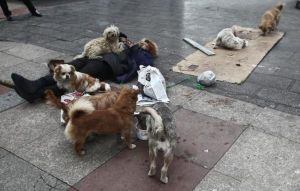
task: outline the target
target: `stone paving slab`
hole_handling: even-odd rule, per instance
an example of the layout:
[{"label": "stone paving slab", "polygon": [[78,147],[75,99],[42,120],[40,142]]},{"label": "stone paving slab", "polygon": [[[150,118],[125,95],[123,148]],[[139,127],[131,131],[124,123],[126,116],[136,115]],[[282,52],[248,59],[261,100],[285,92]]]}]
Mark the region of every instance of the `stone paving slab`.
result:
[{"label": "stone paving slab", "polygon": [[182,157],[194,163],[202,166],[206,168],[211,169],[230,147],[243,131],[247,127],[238,125],[215,118],[209,117],[198,113],[183,109],[179,109],[175,114],[177,127],[178,145],[176,151],[176,156]]},{"label": "stone paving slab", "polygon": [[58,111],[42,103],[38,104],[29,104],[25,103],[6,111],[1,112],[0,119],[1,123],[0,136],[0,147],[4,148],[12,152],[17,150],[25,146],[41,136],[44,136],[52,132],[57,129],[58,123],[58,118],[53,118]]},{"label": "stone paving slab", "polygon": [[2,51],[8,49],[9,49],[16,46],[18,44],[15,42],[1,41],[0,39],[0,51]]},{"label": "stone paving slab", "polygon": [[9,152],[1,148],[0,149],[0,159],[9,154]]},{"label": "stone paving slab", "polygon": [[185,108],[197,112],[206,114],[206,115],[215,117],[226,121],[230,121],[238,124],[249,125],[263,109],[263,108],[244,102],[230,98],[213,94],[208,92],[190,88],[182,85],[178,85],[168,89],[168,94],[171,101],[174,104],[182,105]]},{"label": "stone paving slab", "polygon": [[63,191],[71,187],[70,186],[49,174],[41,170],[29,163],[23,160],[12,154],[9,154],[4,157],[0,159],[0,190],[4,191],[31,190],[59,190]]},{"label": "stone paving slab", "polygon": [[2,51],[4,52],[11,55],[28,60],[31,60],[36,58],[41,57],[50,53],[53,53],[54,51],[37,46],[29,44],[18,44],[18,46],[16,46],[10,49]]},{"label": "stone paving slab", "polygon": [[11,91],[7,93],[0,95],[0,112],[4,111],[8,109],[18,105],[24,102],[26,100],[24,100],[16,94],[15,90]]},{"label": "stone paving slab", "polygon": [[239,190],[238,187],[241,183],[240,181],[233,178],[229,176],[227,176],[217,171],[213,170],[211,170],[205,177],[201,182],[193,191],[237,191]]},{"label": "stone paving slab", "polygon": [[260,129],[269,134],[286,138],[287,139],[291,140],[300,144],[300,118],[297,116],[285,113],[267,108],[265,108],[257,117],[253,122],[252,125],[256,128]]},{"label": "stone paving slab", "polygon": [[27,61],[27,62],[11,66],[5,67],[0,67],[0,70],[1,74],[0,79],[3,80],[12,82],[11,75],[12,73],[16,73],[21,75],[28,79],[33,80],[37,79],[49,73],[49,70],[47,66],[43,64]]},{"label": "stone paving slab", "polygon": [[[241,184],[236,187],[230,187],[231,190],[240,190],[247,191],[258,190],[262,191],[277,190],[293,191],[300,190],[300,181],[299,183],[300,175],[299,171],[300,169],[299,165],[300,159],[300,144],[295,143],[283,138],[277,137],[254,130],[249,128],[245,131],[219,162],[215,166],[214,170],[241,182]],[[214,190],[216,185],[210,184],[208,190]],[[207,180],[199,185],[201,189],[203,183],[206,188]],[[226,185],[229,186],[230,182]]]},{"label": "stone paving slab", "polygon": [[0,52],[0,59],[1,57],[0,61],[1,67],[2,68],[10,66],[13,66],[21,63],[25,63],[27,60],[13,56],[6,53]]},{"label": "stone paving slab", "polygon": [[11,91],[13,90],[2,85],[0,85],[0,95],[4,94],[10,91]]},{"label": "stone paving slab", "polygon": [[[28,161],[43,170],[50,173],[61,180],[68,183],[68,184],[72,185],[79,181],[108,160],[116,154],[120,152],[125,146],[125,144],[117,144],[115,136],[101,136],[97,137],[93,140],[87,142],[84,147],[87,151],[87,155],[83,156],[78,156],[75,152],[73,146],[65,137],[64,132],[64,128],[57,124],[51,127],[56,129],[56,130],[33,141],[21,149],[17,150],[16,154],[25,160]],[[56,114],[58,117],[58,112]]]},{"label": "stone paving slab", "polygon": [[79,190],[87,190],[91,191],[102,190],[113,191],[136,190],[150,191],[155,190],[166,190],[179,191],[192,190],[200,180],[204,177],[208,170],[198,165],[178,157],[175,157],[169,169],[169,184],[164,184],[159,181],[161,163],[158,167],[156,177],[150,178],[147,174],[149,161],[147,143],[145,142],[139,142],[134,150],[125,150],[117,155],[115,157],[93,172],[74,186]]}]

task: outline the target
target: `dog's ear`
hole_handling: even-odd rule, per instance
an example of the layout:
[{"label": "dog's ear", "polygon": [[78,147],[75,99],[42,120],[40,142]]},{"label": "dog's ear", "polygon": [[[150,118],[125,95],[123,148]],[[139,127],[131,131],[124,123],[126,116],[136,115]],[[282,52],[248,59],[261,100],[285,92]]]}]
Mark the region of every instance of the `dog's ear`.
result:
[{"label": "dog's ear", "polygon": [[60,65],[56,65],[54,68],[54,73],[60,73],[61,69],[61,66]]},{"label": "dog's ear", "polygon": [[75,73],[76,70],[74,66],[71,65],[71,73]]}]

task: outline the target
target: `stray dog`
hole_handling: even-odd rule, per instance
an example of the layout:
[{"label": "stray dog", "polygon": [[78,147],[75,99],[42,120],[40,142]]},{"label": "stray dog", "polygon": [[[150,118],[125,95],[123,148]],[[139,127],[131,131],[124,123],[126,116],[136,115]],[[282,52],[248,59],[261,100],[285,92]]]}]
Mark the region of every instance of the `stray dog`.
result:
[{"label": "stray dog", "polygon": [[[169,107],[164,103],[158,103],[153,106],[153,108],[149,107],[144,107],[141,111],[140,117],[146,117],[146,124],[148,132],[148,138],[150,166],[150,169],[147,176],[154,176],[156,173],[156,165],[157,151],[161,149],[164,153],[164,164],[161,170],[161,174],[160,179],[162,183],[168,183],[167,171],[173,159],[174,154],[176,145],[176,129],[175,120]],[[148,115],[144,115],[145,112],[151,115],[151,117]]]},{"label": "stray dog", "polygon": [[83,99],[75,102],[69,112],[70,119],[66,127],[65,132],[67,139],[71,141],[74,145],[75,152],[79,155],[83,155],[86,153],[82,149],[83,143],[84,145],[86,139],[91,133],[102,134],[116,134],[119,138],[122,132],[124,133],[125,141],[129,149],[133,149],[137,146],[131,143],[131,129],[133,122],[134,113],[136,109],[137,96],[141,91],[137,90],[122,88],[119,96],[117,100],[113,106],[107,109],[100,110],[96,110],[92,103]]},{"label": "stray dog", "polygon": [[284,4],[280,2],[276,7],[272,8],[264,13],[263,17],[262,18],[260,26],[259,24],[259,28],[263,33],[264,36],[268,31],[269,34],[272,30],[273,32],[277,27],[279,23],[281,14]]},{"label": "stray dog", "polygon": [[216,41],[213,48],[216,49],[217,47],[218,46],[230,49],[241,49],[246,47],[247,45],[248,47],[248,41],[240,38],[235,35],[235,27],[231,27],[233,28],[226,28],[221,31],[218,33]]},{"label": "stray dog", "polygon": [[45,91],[46,97],[46,103],[55,107],[62,110],[63,112],[62,118],[63,118],[66,124],[67,124],[69,120],[69,116],[68,113],[70,109],[77,101],[81,100],[85,100],[86,102],[90,102],[96,110],[105,109],[110,107],[115,104],[116,101],[119,95],[119,92],[116,92],[112,91],[100,94],[98,94],[91,96],[83,96],[77,99],[72,100],[72,101],[67,104],[62,103],[60,99],[56,97],[52,90],[47,90]]},{"label": "stray dog", "polygon": [[113,53],[117,53],[117,54],[124,50],[123,43],[119,42],[119,38],[120,34],[118,27],[111,25],[112,26],[106,28],[103,33],[103,37],[98,38],[90,41],[84,46],[84,51],[79,55],[73,58],[76,59],[86,57],[90,59],[94,59],[101,58],[100,54]]},{"label": "stray dog", "polygon": [[67,64],[62,64],[55,66],[53,79],[56,81],[59,88],[68,90],[70,92],[74,92],[75,90],[80,92],[84,92],[84,91],[88,92],[105,91],[110,91],[111,89],[109,84],[102,82],[99,81],[99,79],[94,78],[87,74],[75,71],[75,67],[71,65]]}]

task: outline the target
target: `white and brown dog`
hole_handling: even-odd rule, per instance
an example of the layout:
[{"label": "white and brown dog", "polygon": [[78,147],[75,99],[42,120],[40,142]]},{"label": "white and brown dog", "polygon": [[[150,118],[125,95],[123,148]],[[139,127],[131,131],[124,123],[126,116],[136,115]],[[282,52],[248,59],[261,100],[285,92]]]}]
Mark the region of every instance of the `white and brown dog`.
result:
[{"label": "white and brown dog", "polygon": [[[163,103],[158,103],[151,107],[146,107],[141,110],[141,114],[137,116],[140,121],[145,121],[145,124],[138,124],[147,127],[148,133],[148,142],[149,150],[150,168],[147,176],[154,176],[156,173],[156,162],[157,154],[158,150],[162,150],[164,153],[163,158],[164,156],[164,164],[161,170],[161,174],[160,179],[162,183],[168,183],[168,177],[167,175],[168,169],[173,159],[176,145],[176,128],[175,119],[170,109],[167,104]],[[145,113],[151,114],[146,116]]]},{"label": "white and brown dog", "polygon": [[105,29],[103,33],[103,37],[97,38],[90,41],[84,46],[84,50],[81,54],[74,57],[74,59],[86,57],[90,59],[102,58],[101,57],[102,54],[111,53],[120,53],[123,49],[124,51],[124,44],[120,42],[119,43],[119,38],[120,32],[117,26],[111,25]]},{"label": "white and brown dog", "polygon": [[54,74],[53,78],[57,83],[57,85],[59,88],[68,90],[68,92],[72,92],[76,91],[83,92],[87,92],[106,91],[110,91],[111,89],[109,84],[102,82],[99,81],[99,79],[91,77],[90,75],[75,71],[75,67],[71,65],[67,64],[60,64],[54,67]]},{"label": "white and brown dog", "polygon": [[218,34],[213,48],[215,49],[219,46],[220,47],[231,49],[236,49],[236,50],[244,48],[248,46],[248,41],[240,38],[235,35],[236,32],[235,31],[236,29],[234,25],[232,28],[226,28],[219,32]]}]

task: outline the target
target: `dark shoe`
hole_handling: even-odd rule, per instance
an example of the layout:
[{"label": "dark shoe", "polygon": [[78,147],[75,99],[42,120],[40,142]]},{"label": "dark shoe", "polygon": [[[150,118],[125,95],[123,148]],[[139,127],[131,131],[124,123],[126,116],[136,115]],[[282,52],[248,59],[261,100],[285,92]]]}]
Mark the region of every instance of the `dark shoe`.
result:
[{"label": "dark shoe", "polygon": [[27,91],[26,92],[26,88],[24,89],[25,85],[24,87],[24,82],[28,81],[28,80],[17,74],[13,73],[11,76],[12,79],[15,85],[14,90],[15,88],[16,93],[21,97],[30,103],[33,103],[36,98],[37,100],[37,97],[33,94],[32,94]]},{"label": "dark shoe", "polygon": [[37,80],[29,80],[25,78],[20,75],[13,73],[12,72],[11,77],[14,82],[16,86],[17,85],[28,93],[31,94],[32,94],[36,93],[38,89],[40,89],[42,87],[48,85],[43,81],[46,81],[42,78],[41,78]]},{"label": "dark shoe", "polygon": [[8,16],[6,17],[7,21],[14,21],[14,19],[10,16]]},{"label": "dark shoe", "polygon": [[52,73],[53,73],[56,66],[61,64],[65,64],[64,60],[52,59],[48,61],[47,65],[49,69],[49,72]]},{"label": "dark shoe", "polygon": [[35,12],[32,12],[32,16],[41,17],[42,17],[42,15],[39,11],[35,10]]}]

